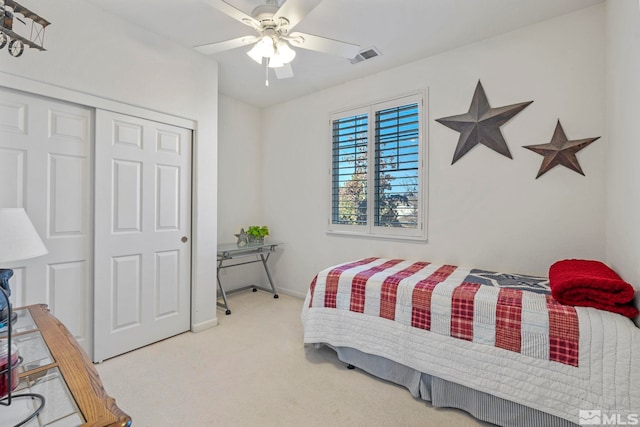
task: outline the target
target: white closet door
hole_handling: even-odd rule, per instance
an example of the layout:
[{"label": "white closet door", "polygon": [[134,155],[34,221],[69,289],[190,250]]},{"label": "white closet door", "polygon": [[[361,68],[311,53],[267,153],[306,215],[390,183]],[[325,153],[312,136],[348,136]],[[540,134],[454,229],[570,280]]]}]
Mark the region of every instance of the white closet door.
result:
[{"label": "white closet door", "polygon": [[39,303],[47,304],[54,315],[63,322],[86,351],[90,352],[92,345],[91,311],[92,305],[92,270],[91,193],[92,109],[7,89],[0,87],[0,207],[24,207],[49,251],[47,255],[29,260],[6,264],[0,260],[0,267],[14,269],[14,277],[10,280],[13,306],[21,306]]},{"label": "white closet door", "polygon": [[94,361],[100,361],[186,331],[190,328],[190,295],[191,149],[192,143],[190,130],[97,109],[96,113],[95,218],[95,324]]}]

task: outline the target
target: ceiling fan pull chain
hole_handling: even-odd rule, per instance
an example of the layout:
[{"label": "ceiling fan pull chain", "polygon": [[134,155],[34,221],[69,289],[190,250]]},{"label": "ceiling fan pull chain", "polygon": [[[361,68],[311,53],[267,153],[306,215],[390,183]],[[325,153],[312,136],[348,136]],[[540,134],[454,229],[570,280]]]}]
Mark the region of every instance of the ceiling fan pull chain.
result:
[{"label": "ceiling fan pull chain", "polygon": [[269,87],[269,76],[268,72],[269,68],[269,62],[270,58],[267,57],[265,63],[265,86]]}]

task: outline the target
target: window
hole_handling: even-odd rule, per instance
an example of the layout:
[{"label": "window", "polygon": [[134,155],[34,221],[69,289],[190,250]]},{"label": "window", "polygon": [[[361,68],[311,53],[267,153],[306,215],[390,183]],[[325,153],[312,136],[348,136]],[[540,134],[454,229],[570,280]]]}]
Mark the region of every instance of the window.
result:
[{"label": "window", "polygon": [[335,114],[331,117],[332,137],[331,198],[330,232],[364,235],[425,239],[423,199],[425,192],[423,158],[424,154],[423,95],[419,94]]}]

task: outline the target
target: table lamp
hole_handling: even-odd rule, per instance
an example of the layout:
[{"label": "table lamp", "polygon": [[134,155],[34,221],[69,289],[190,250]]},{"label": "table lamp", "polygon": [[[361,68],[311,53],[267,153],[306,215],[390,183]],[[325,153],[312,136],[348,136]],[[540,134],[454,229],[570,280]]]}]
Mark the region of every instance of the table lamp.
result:
[{"label": "table lamp", "polygon": [[[47,254],[47,250],[30,220],[23,208],[0,208],[0,263],[24,260]],[[7,296],[6,300],[0,297],[0,327],[4,326],[8,319],[9,307],[8,299],[11,293],[9,283],[9,279],[13,274],[12,269],[0,269],[0,288]]]},{"label": "table lamp", "polygon": [[[47,250],[30,220],[23,208],[0,208],[0,263],[24,260],[47,254]],[[38,403],[35,410],[14,426],[22,426],[37,416],[44,407],[45,400],[42,395],[35,393],[23,393],[14,395],[12,391],[15,387],[13,359],[12,334],[12,313],[11,304],[9,299],[10,293],[9,279],[13,274],[12,269],[0,269],[0,327],[6,326],[7,355],[2,376],[6,371],[6,378],[3,382],[7,394],[0,399],[0,405],[9,406],[14,398],[27,398]]]}]

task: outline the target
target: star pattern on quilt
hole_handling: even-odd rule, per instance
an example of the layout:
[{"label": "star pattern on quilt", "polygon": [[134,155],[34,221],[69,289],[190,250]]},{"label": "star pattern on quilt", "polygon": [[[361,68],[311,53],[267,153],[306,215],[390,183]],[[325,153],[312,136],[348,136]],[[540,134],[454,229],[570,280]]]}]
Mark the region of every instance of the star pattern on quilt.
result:
[{"label": "star pattern on quilt", "polygon": [[577,140],[568,140],[559,119],[558,121],[552,138],[549,143],[536,145],[531,145],[523,147],[543,156],[544,158],[538,173],[536,179],[557,165],[562,165],[584,176],[584,174],[576,156],[576,153],[601,137],[588,138]]},{"label": "star pattern on quilt", "polygon": [[509,158],[512,157],[506,142],[499,128],[534,101],[525,102],[501,107],[491,108],[480,80],[478,81],[468,113],[436,119],[436,121],[460,133],[452,162],[453,164],[474,147],[479,144],[483,145]]},{"label": "star pattern on quilt", "polygon": [[544,294],[550,294],[549,280],[547,278],[525,275],[509,273],[502,273],[489,271],[478,269],[472,269],[469,275],[465,278],[464,282],[504,288],[519,289]]}]

